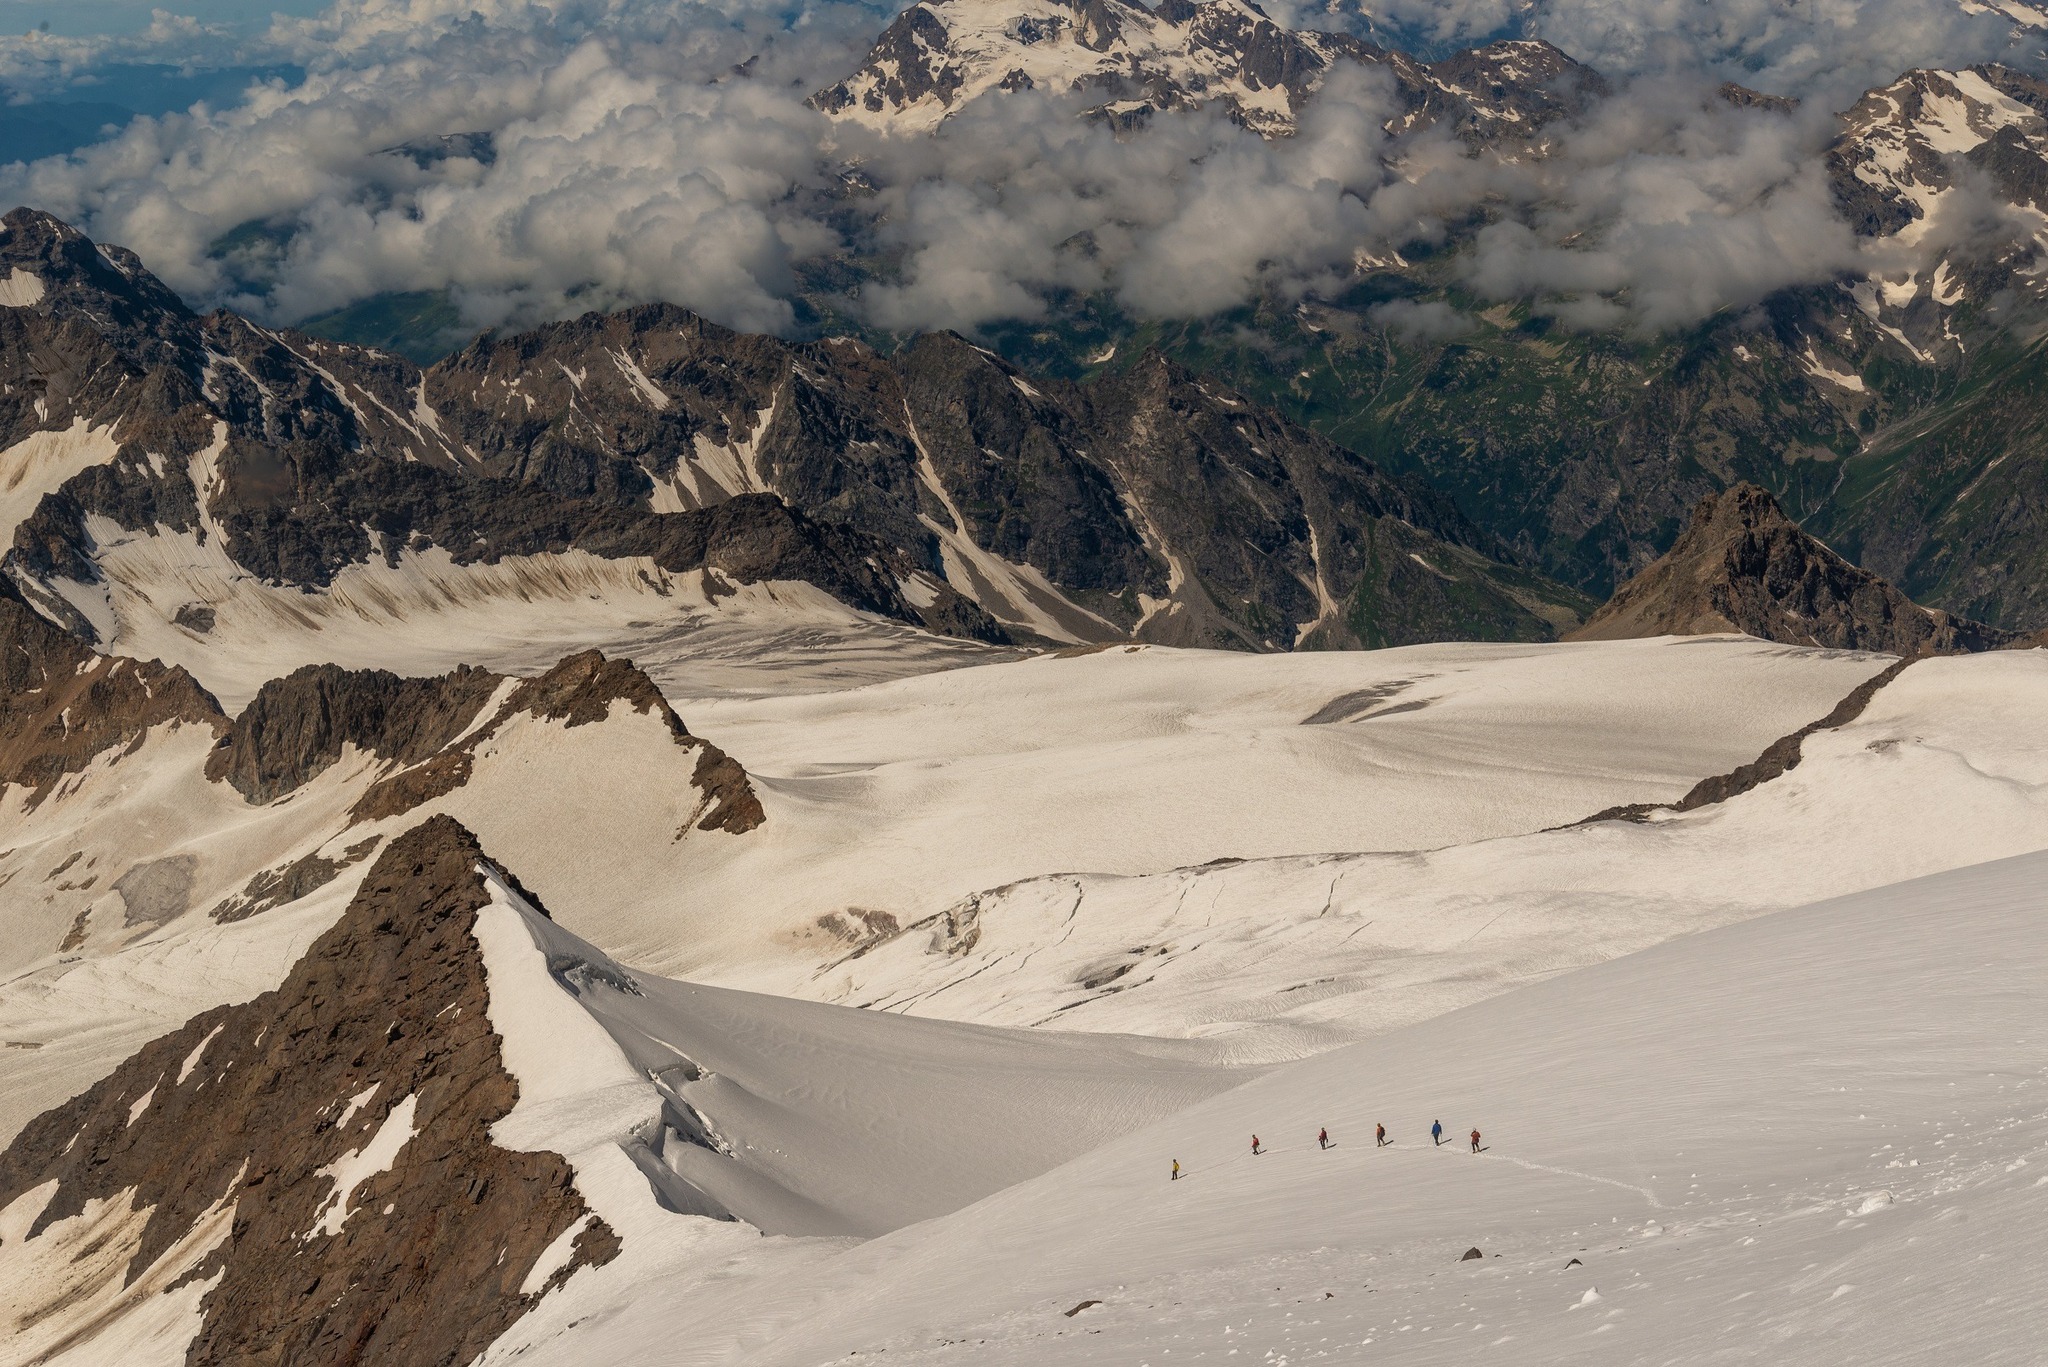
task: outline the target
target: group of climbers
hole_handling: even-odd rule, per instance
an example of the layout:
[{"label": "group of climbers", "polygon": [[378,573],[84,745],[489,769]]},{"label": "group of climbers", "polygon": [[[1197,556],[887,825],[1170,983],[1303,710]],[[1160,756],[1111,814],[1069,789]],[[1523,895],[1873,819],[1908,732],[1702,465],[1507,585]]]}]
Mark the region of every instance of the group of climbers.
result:
[{"label": "group of climbers", "polygon": [[[1444,1130],[1440,1120],[1435,1120],[1430,1129],[1433,1147],[1440,1147],[1443,1141]],[[1333,1145],[1327,1127],[1320,1127],[1316,1138],[1319,1150],[1326,1150]],[[1376,1124],[1375,1131],[1376,1147],[1385,1147],[1393,1142],[1388,1137],[1384,1124]],[[1469,1134],[1471,1151],[1475,1154],[1482,1152],[1482,1133],[1475,1127]],[[1251,1153],[1255,1156],[1262,1155],[1267,1151],[1258,1135],[1254,1133],[1251,1138]],[[1178,1180],[1182,1174],[1180,1162],[1176,1158],[1172,1163],[1170,1180]]]}]

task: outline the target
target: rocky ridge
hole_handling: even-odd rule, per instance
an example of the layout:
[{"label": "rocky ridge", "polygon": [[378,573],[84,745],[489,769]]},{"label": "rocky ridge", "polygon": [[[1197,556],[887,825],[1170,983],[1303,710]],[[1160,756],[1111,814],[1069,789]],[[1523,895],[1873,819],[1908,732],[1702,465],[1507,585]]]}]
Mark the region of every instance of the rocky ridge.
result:
[{"label": "rocky ridge", "polygon": [[491,1134],[520,1096],[491,1023],[492,999],[473,925],[491,897],[477,840],[452,819],[437,816],[391,843],[341,918],[312,945],[280,987],[245,1004],[211,1009],[139,1051],[93,1088],[33,1121],[0,1156],[0,1316],[11,1352],[53,1355],[145,1318],[193,1364],[307,1362],[466,1364],[574,1270],[615,1258],[620,1238],[587,1204],[561,1154],[507,1150]]},{"label": "rocky ridge", "polygon": [[385,772],[358,800],[351,815],[366,822],[397,816],[462,787],[471,776],[476,751],[513,718],[523,714],[571,728],[605,721],[616,703],[660,719],[674,744],[696,756],[690,782],[702,793],[694,827],[740,834],[760,826],[766,816],[743,768],[717,746],[691,734],[650,679],[631,664],[592,650],[569,656],[535,679],[513,679],[466,665],[438,678],[404,678],[387,671],[310,665],[265,685],[234,720],[207,760],[206,777],[232,786],[251,804],[271,803],[303,787],[352,748],[383,760]]},{"label": "rocky ridge", "polygon": [[228,724],[217,702],[184,669],[155,662],[103,657],[36,614],[4,580],[0,580],[0,793],[13,784],[26,789],[30,808],[41,802],[66,775],[76,774],[108,749],[134,750],[155,726],[196,726],[222,731]]},{"label": "rocky ridge", "polygon": [[1788,519],[1768,492],[1752,484],[1740,484],[1701,503],[1671,549],[1623,586],[1568,639],[1595,640],[1737,632],[1794,645],[1891,653],[1909,658],[1999,648],[2017,642],[2017,634],[1919,606],[1882,579],[1850,563]]},{"label": "rocky ridge", "polygon": [[[0,469],[10,490],[5,571],[36,609],[93,640],[99,542],[88,529],[96,518],[143,537],[181,532],[201,545],[217,537],[237,566],[264,581],[303,588],[325,587],[349,566],[442,547],[459,565],[579,550],[608,559],[644,557],[663,572],[712,570],[744,584],[777,579],[809,581],[852,607],[942,631],[1000,640],[1002,631],[937,578],[906,598],[903,587],[920,569],[901,548],[840,524],[820,523],[763,494],[689,512],[623,506],[573,482],[489,478],[466,449],[429,443],[433,413],[393,383],[418,383],[406,362],[262,329],[230,313],[195,316],[124,251],[102,249],[52,217],[23,209],[6,215],[0,245],[0,435]],[[204,626],[204,603],[186,621]]]},{"label": "rocky ridge", "polygon": [[[857,527],[887,539],[924,567],[913,592],[950,588],[1023,638],[1064,642],[1138,639],[1256,649],[1392,643],[1449,635],[1538,640],[1577,620],[1576,597],[1497,564],[1483,535],[1442,499],[1156,355],[1082,386],[1030,376],[954,333],[926,334],[890,357],[849,338],[795,344],[732,332],[665,304],[551,324],[511,339],[482,339],[421,375],[437,430],[494,476],[656,508],[719,509],[767,490],[815,521]],[[1375,540],[1410,568],[1413,593],[1390,594],[1368,569]],[[443,448],[407,447],[422,460],[460,460]]]},{"label": "rocky ridge", "polygon": [[[484,339],[425,371],[378,352],[258,328],[225,314],[197,320],[148,291],[132,306],[170,339],[150,352],[131,329],[97,333],[67,291],[113,289],[89,243],[48,218],[21,212],[1,242],[65,285],[36,303],[23,327],[62,329],[148,380],[150,421],[106,403],[18,412],[16,434],[81,423],[105,437],[104,458],[59,481],[16,529],[6,571],[37,609],[87,640],[117,637],[121,611],[155,611],[189,635],[212,629],[214,607],[138,583],[116,608],[90,526],[111,523],[141,539],[173,533],[222,546],[238,567],[268,583],[325,591],[358,565],[398,566],[431,550],[461,565],[572,552],[643,563],[659,575],[704,573],[707,598],[733,583],[805,580],[851,606],[966,637],[1072,643],[1130,638],[1251,649],[1390,644],[1434,638],[1543,639],[1578,620],[1577,597],[1495,560],[1490,541],[1440,497],[1155,356],[1085,387],[1035,380],[955,334],[928,335],[890,358],[849,339],[796,344],[730,332],[666,304],[584,317],[506,339]],[[49,386],[50,348],[24,346],[22,393]]]}]

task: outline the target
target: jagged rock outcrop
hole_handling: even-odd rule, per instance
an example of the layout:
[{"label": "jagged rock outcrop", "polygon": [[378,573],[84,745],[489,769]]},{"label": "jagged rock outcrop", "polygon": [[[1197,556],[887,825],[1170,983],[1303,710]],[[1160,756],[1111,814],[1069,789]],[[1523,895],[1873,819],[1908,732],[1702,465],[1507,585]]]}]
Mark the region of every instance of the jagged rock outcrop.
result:
[{"label": "jagged rock outcrop", "polygon": [[1850,563],[1786,518],[1770,494],[1756,485],[1740,484],[1701,503],[1671,549],[1623,586],[1568,639],[1595,640],[1737,632],[1789,644],[1885,652],[1909,657],[1993,649],[2016,642],[2016,634],[1919,606],[1882,579]]},{"label": "jagged rock outcrop", "polygon": [[[476,460],[494,477],[553,492],[734,515],[766,489],[811,520],[874,532],[899,548],[898,583],[950,591],[993,615],[1015,636],[1087,641],[1126,637],[1251,649],[1403,643],[1431,638],[1540,639],[1577,620],[1577,597],[1491,561],[1488,541],[1446,501],[1156,355],[1083,385],[1028,376],[955,333],[926,334],[891,357],[848,339],[796,344],[733,333],[666,304],[547,325],[514,339],[478,342],[420,376],[437,439],[404,448],[421,462]],[[812,583],[856,580],[859,566],[807,568]],[[586,529],[563,531],[579,547],[619,545]],[[343,357],[323,361],[345,386],[359,383]],[[406,402],[402,385],[381,396],[387,406]],[[792,549],[780,549],[782,563],[809,564]],[[1376,561],[1373,544],[1401,549]]]},{"label": "jagged rock outcrop", "polygon": [[0,1252],[13,1276],[0,1293],[0,1339],[27,1356],[86,1345],[158,1296],[182,1297],[191,1307],[185,1361],[217,1367],[304,1362],[421,1367],[467,1363],[572,1271],[616,1257],[620,1237],[587,1206],[560,1154],[511,1151],[492,1141],[492,1126],[513,1110],[520,1088],[503,1061],[474,922],[491,897],[478,841],[450,817],[435,817],[397,839],[377,861],[342,918],[313,944],[279,988],[242,1005],[215,1008],[146,1046],[87,1092],[32,1121],[0,1158]]},{"label": "jagged rock outcrop", "polygon": [[[617,702],[661,720],[675,746],[695,755],[690,781],[702,796],[691,826],[741,835],[763,823],[766,815],[743,767],[712,743],[691,735],[652,680],[628,661],[608,659],[598,650],[568,656],[541,676],[517,681],[466,665],[437,678],[405,678],[383,670],[349,670],[333,665],[309,666],[265,684],[208,756],[206,777],[232,786],[251,803],[273,802],[308,783],[352,748],[386,761],[387,773],[363,793],[351,813],[366,822],[401,815],[461,787],[472,776],[475,753],[515,716],[527,715],[573,728],[606,720]],[[259,876],[236,902],[216,911],[216,919],[234,919],[286,886],[333,869],[293,868]],[[492,698],[503,698],[486,716]]]},{"label": "jagged rock outcrop", "polygon": [[64,775],[80,772],[108,748],[136,746],[153,727],[189,725],[224,730],[228,723],[215,699],[183,669],[158,662],[101,656],[37,615],[4,580],[0,580],[0,791],[13,784],[28,788],[30,805],[40,802]]},{"label": "jagged rock outcrop", "polygon": [[268,682],[234,720],[220,746],[208,756],[207,778],[228,783],[252,803],[268,802],[302,786],[341,757],[346,744],[401,765],[414,764],[438,752],[467,728],[501,682],[501,676],[464,665],[437,679],[404,678],[383,670],[349,670],[332,664],[305,667],[284,678]]},{"label": "jagged rock outcrop", "polygon": [[[84,530],[94,514],[137,533],[217,537],[238,566],[269,584],[327,590],[355,567],[437,551],[461,566],[576,551],[611,560],[639,559],[666,576],[712,572],[705,585],[803,580],[857,609],[984,641],[1142,639],[1249,649],[1395,644],[1444,636],[1542,640],[1578,620],[1576,596],[1494,562],[1494,546],[1446,501],[1156,355],[1086,385],[1032,379],[954,333],[927,335],[891,358],[845,338],[799,344],[734,333],[667,304],[589,315],[507,339],[483,339],[425,371],[378,352],[255,327],[226,313],[196,319],[141,276],[118,308],[94,302],[130,282],[75,233],[45,216],[16,212],[1,242],[54,281],[25,314],[42,358],[82,349],[149,402],[47,412],[97,435],[90,463],[58,481],[16,528],[6,569],[41,612],[93,641],[102,549]],[[164,603],[136,584],[124,611],[156,611],[195,635],[216,625],[203,602]],[[99,323],[114,314],[151,321],[158,333]],[[1373,545],[1402,547],[1375,563]]]},{"label": "jagged rock outcrop", "polygon": [[198,318],[124,251],[97,246],[49,215],[17,208],[0,223],[0,512],[6,570],[39,610],[90,642],[100,630],[63,587],[100,583],[100,547],[85,527],[95,514],[135,533],[220,537],[231,560],[262,581],[305,588],[325,588],[349,567],[440,547],[460,565],[578,550],[607,559],[646,557],[669,573],[713,569],[742,584],[777,579],[808,581],[854,607],[943,632],[1001,641],[1003,631],[938,577],[906,596],[904,584],[928,565],[897,543],[847,522],[816,521],[759,492],[714,509],[632,503],[646,477],[628,472],[624,491],[595,469],[566,473],[588,453],[572,423],[557,437],[511,431],[518,455],[495,461],[441,432],[418,370],[394,357],[260,328],[228,312]]}]

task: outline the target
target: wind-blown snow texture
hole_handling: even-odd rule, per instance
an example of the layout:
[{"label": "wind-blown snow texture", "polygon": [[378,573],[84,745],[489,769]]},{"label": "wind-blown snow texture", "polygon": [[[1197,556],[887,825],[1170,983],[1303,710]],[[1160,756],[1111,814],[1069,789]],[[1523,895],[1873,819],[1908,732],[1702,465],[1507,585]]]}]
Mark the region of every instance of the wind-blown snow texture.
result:
[{"label": "wind-blown snow texture", "polygon": [[[2036,895],[2048,856],[2031,855],[1885,888],[1680,941],[1278,1071],[967,1209],[802,1268],[778,1264],[774,1248],[731,1268],[718,1305],[644,1298],[578,1337],[544,1337],[531,1319],[492,1352],[534,1341],[522,1362],[617,1360],[655,1349],[672,1362],[825,1363],[878,1353],[908,1363],[1159,1363],[1195,1360],[1581,1363],[1706,1362],[1732,1350],[1785,1364],[2039,1361],[2039,1308],[2048,1291],[2040,1218],[2048,1180],[2048,1079],[2040,1022],[2048,1018],[2048,946]],[[1426,1130],[1439,1117],[1453,1142],[1432,1149]],[[1376,1149],[1371,1128],[1383,1120],[1395,1144]],[[1476,1126],[1486,1149],[1474,1156],[1460,1138]]]}]

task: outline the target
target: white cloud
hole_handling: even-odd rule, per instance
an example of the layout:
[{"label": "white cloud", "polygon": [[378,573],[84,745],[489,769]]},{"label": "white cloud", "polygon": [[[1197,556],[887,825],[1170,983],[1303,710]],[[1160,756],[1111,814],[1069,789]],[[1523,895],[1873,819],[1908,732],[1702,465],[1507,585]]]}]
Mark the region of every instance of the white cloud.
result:
[{"label": "white cloud", "polygon": [[[1110,291],[1137,314],[1191,317],[1231,307],[1264,290],[1303,291],[1341,279],[1359,254],[1442,241],[1455,224],[1491,218],[1460,262],[1463,285],[1488,299],[1527,299],[1575,326],[1667,328],[1859,267],[1863,252],[1832,208],[1821,162],[1833,103],[1813,99],[1794,117],[1730,107],[1710,94],[1731,52],[1766,75],[1818,71],[1828,50],[1865,62],[1904,43],[1968,47],[1989,30],[1940,0],[1732,0],[1551,0],[1528,22],[1640,76],[1536,158],[1495,162],[1436,132],[1390,145],[1380,127],[1394,103],[1383,73],[1347,68],[1335,75],[1293,139],[1263,142],[1214,111],[1160,117],[1127,138],[1079,117],[1083,100],[1032,93],[995,97],[951,119],[936,138],[893,139],[822,119],[802,98],[854,66],[887,14],[865,5],[678,4],[634,0],[343,0],[315,19],[280,19],[236,60],[296,58],[308,68],[302,84],[256,86],[239,105],[139,120],[114,140],[71,157],[0,171],[0,198],[37,204],[136,252],[186,297],[286,323],[388,291],[448,290],[469,326],[523,325],[596,307],[665,298],[742,328],[787,331],[796,323],[789,300],[803,264],[851,243],[895,262],[890,278],[850,302],[876,325],[905,330],[1038,316],[1049,290]],[[1453,33],[1515,19],[1510,0],[1395,1],[1381,11]],[[382,150],[477,131],[491,133],[495,158],[419,161]],[[1455,317],[1394,306],[1385,322],[1443,336]],[[222,259],[209,252],[222,234],[252,222],[276,230]],[[876,188],[870,196],[836,198],[836,169],[852,161]],[[155,32],[162,51],[209,40],[166,16]]]}]

